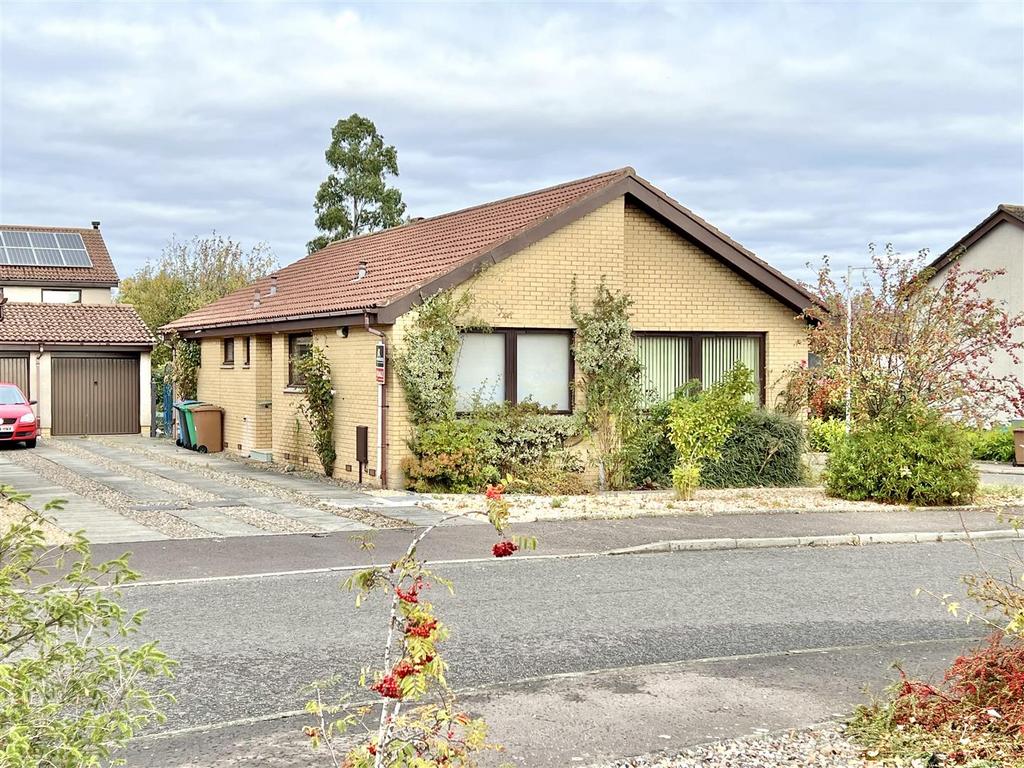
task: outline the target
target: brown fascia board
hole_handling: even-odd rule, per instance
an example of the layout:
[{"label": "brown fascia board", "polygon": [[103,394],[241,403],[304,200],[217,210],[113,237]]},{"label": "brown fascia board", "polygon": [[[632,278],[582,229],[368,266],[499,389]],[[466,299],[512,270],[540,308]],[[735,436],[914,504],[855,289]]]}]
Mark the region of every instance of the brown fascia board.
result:
[{"label": "brown fascia board", "polygon": [[962,238],[923,269],[928,270],[934,270],[936,275],[948,266],[965,251],[976,243],[996,227],[1004,222],[1024,229],[1024,221],[1000,208],[998,208]]},{"label": "brown fascia board", "polygon": [[497,263],[599,208],[617,197],[625,195],[691,241],[696,243],[739,274],[799,313],[820,302],[795,282],[739,248],[687,210],[633,174],[629,174],[534,226],[517,234],[495,247],[475,256],[454,269],[424,284],[377,309],[378,321],[383,324],[390,324],[421,301],[441,291],[458,285],[472,277],[485,267]]},{"label": "brown fascia board", "polygon": [[[164,337],[175,334],[182,338],[194,339],[199,338],[213,338],[267,334],[349,326],[364,325],[365,312],[329,315],[323,314],[279,319],[245,324],[224,324],[216,326],[201,326],[185,328],[173,328],[163,327],[159,330]],[[370,324],[377,324],[377,318],[371,313]]]}]

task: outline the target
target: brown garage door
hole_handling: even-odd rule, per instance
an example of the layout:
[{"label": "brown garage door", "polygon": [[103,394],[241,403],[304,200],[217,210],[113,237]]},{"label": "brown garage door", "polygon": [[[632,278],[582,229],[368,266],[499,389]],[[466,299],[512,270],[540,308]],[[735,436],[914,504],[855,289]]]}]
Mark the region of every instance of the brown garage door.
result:
[{"label": "brown garage door", "polygon": [[27,397],[31,397],[30,389],[29,362],[28,355],[6,355],[0,352],[0,382],[12,383],[18,386]]},{"label": "brown garage door", "polygon": [[51,430],[54,435],[105,434],[136,434],[140,431],[139,414],[139,356],[89,355],[69,356],[53,356],[51,373],[52,381],[52,403]]}]

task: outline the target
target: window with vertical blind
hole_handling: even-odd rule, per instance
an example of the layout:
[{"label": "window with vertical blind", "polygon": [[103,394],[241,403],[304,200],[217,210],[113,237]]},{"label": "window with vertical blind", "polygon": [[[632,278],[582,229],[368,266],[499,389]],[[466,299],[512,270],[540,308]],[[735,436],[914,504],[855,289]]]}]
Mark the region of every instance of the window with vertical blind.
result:
[{"label": "window with vertical blind", "polygon": [[692,379],[698,379],[704,388],[718,382],[737,362],[741,362],[753,371],[755,383],[755,395],[751,398],[760,403],[764,398],[764,365],[763,361],[765,337],[763,333],[729,333],[682,332],[678,333],[638,333],[635,337],[637,357],[643,368],[643,383],[651,401],[656,402],[670,398],[676,389]]},{"label": "window with vertical blind", "polygon": [[462,333],[455,374],[456,408],[459,412],[470,411],[475,404],[490,404],[505,401],[516,403],[532,402],[553,413],[568,413],[572,411],[571,388],[573,373],[571,346],[572,332],[567,330],[529,329],[496,329],[488,333]]}]

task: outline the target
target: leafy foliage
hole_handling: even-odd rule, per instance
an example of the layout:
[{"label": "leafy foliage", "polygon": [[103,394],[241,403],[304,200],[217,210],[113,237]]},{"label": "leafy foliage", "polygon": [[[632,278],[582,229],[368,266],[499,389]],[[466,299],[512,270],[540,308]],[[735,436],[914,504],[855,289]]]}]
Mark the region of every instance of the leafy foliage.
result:
[{"label": "leafy foliage", "polygon": [[492,425],[471,419],[451,419],[420,427],[410,447],[414,455],[403,460],[402,467],[408,489],[420,492],[458,493],[479,492],[486,484],[496,482],[501,475],[498,465],[500,459]]},{"label": "leafy foliage", "polygon": [[372,121],[357,114],[339,120],[332,129],[331,142],[324,155],[331,171],[317,192],[314,203],[316,228],[322,233],[308,243],[309,253],[324,248],[330,242],[400,225],[406,208],[399,189],[388,186],[386,177],[399,175],[396,148],[392,145],[386,145]]},{"label": "leafy foliage", "polygon": [[670,406],[669,435],[677,454],[677,462],[672,471],[672,483],[681,499],[689,499],[700,484],[702,465],[719,458],[722,446],[740,420],[754,409],[748,399],[755,389],[752,371],[741,363],[737,363],[718,383],[703,391],[697,391],[698,382],[690,382],[681,394],[673,399]]},{"label": "leafy foliage", "polygon": [[629,296],[610,292],[603,278],[597,288],[590,311],[586,312],[579,307],[575,279],[572,286],[571,313],[576,329],[574,344],[575,363],[582,395],[582,425],[585,433],[593,439],[598,456],[599,481],[602,488],[622,488],[628,485],[628,463],[624,448],[637,423],[640,411],[642,366],[636,357],[629,312],[632,302]]},{"label": "leafy foliage", "polygon": [[834,446],[826,465],[824,476],[827,493],[845,499],[917,504],[923,506],[968,503],[973,497],[978,485],[978,475],[972,464],[970,443],[962,430],[942,417],[938,412],[917,406],[886,414],[881,418],[857,425],[852,433]]},{"label": "leafy foliage", "polygon": [[403,388],[411,417],[414,425],[424,425],[453,419],[455,415],[455,365],[460,346],[460,327],[472,304],[472,295],[468,292],[442,291],[424,301],[414,312],[405,336],[395,355],[396,373]]},{"label": "leafy foliage", "polygon": [[[134,646],[130,639],[142,623],[143,613],[128,614],[118,603],[118,586],[138,578],[127,565],[127,555],[98,565],[91,560],[89,543],[79,534],[69,543],[49,548],[44,542],[40,516],[31,513],[0,535],[0,764],[14,768],[77,768],[109,765],[116,749],[147,723],[160,720],[159,703],[170,697],[149,690],[149,680],[170,675],[173,664],[153,641]],[[7,486],[0,486],[0,495],[17,502],[27,499]],[[51,502],[45,509],[59,508],[61,502]]]},{"label": "leafy foliage", "polygon": [[[148,262],[132,275],[120,281],[119,302],[134,306],[150,330],[156,332],[160,327],[251,283],[269,274],[276,267],[276,260],[266,243],[258,243],[247,251],[238,243],[215,232],[207,237],[196,237],[186,242],[171,239],[156,260]],[[171,356],[169,343],[162,341],[155,348],[153,354],[153,371],[161,371]]]},{"label": "leafy foliage", "polygon": [[672,470],[677,460],[677,452],[670,439],[669,424],[672,399],[653,404],[640,414],[636,427],[630,435],[625,447],[630,483],[633,487],[648,488],[668,488],[672,481]]},{"label": "leafy foliage", "polygon": [[885,758],[892,757],[918,761],[922,764],[975,765],[972,761],[982,761],[985,766],[1011,766],[1024,764],[1024,643],[1005,639],[997,632],[986,645],[957,658],[944,675],[940,685],[909,678],[901,669],[900,680],[891,688],[889,700],[859,708],[850,725],[849,733]]},{"label": "leafy foliage", "polygon": [[[408,488],[422,492],[474,492],[506,475],[516,478],[513,489],[522,492],[540,492],[539,487],[579,488],[568,475],[581,475],[581,467],[569,464],[562,449],[565,441],[577,432],[576,421],[570,417],[545,413],[534,403],[514,405],[503,403],[480,408],[463,418],[441,421],[419,428],[410,446],[414,456],[405,459],[403,466]],[[543,471],[553,475],[546,481],[540,476]]]},{"label": "leafy foliage", "polygon": [[1012,430],[1006,427],[983,430],[970,430],[966,433],[971,444],[973,458],[977,460],[1003,462],[1011,462],[1014,457],[1014,438]]},{"label": "leafy foliage", "polygon": [[824,306],[807,309],[806,315],[817,322],[810,332],[810,351],[820,356],[821,367],[794,372],[821,401],[814,411],[825,416],[847,386],[846,347],[846,289],[852,290],[852,408],[855,418],[875,419],[886,411],[919,404],[968,421],[983,421],[1000,413],[1024,411],[1024,384],[1017,377],[996,375],[989,366],[994,359],[1003,358],[1019,364],[1024,347],[1024,315],[1009,315],[999,303],[982,297],[982,290],[994,280],[1004,279],[1004,271],[964,271],[958,262],[944,270],[940,280],[928,283],[935,271],[926,268],[927,252],[907,259],[888,246],[880,253],[871,247],[872,272],[859,286],[847,286],[833,275],[827,259],[818,275],[817,292]]},{"label": "leafy foliage", "polygon": [[300,405],[300,411],[310,428],[314,449],[327,476],[333,475],[336,458],[336,451],[334,437],[334,405],[335,399],[330,362],[323,348],[315,344],[309,348],[308,352],[292,362],[304,381],[302,401]]},{"label": "leafy foliage", "polygon": [[[306,706],[317,723],[304,729],[314,748],[325,744],[334,768],[476,768],[480,753],[498,748],[486,742],[486,723],[456,709],[456,699],[447,682],[442,645],[449,635],[449,628],[440,620],[427,596],[434,583],[453,591],[452,583],[429,570],[416,553],[418,545],[433,529],[433,525],[414,539],[404,555],[386,567],[373,566],[347,579],[345,587],[356,592],[356,607],[378,591],[390,596],[390,612],[381,668],[361,671],[360,685],[379,695],[380,712],[376,729],[367,728],[367,740],[342,755],[336,744],[337,736],[363,723],[374,706],[349,707],[344,704],[324,704],[324,694],[337,683],[337,678],[312,684],[316,698]],[[492,547],[493,557],[504,558],[524,549],[536,549],[536,539],[509,535],[510,506],[503,485],[488,485],[486,492],[486,516],[500,538]],[[438,702],[409,707],[429,696]],[[371,550],[373,542],[364,542],[364,547]]]},{"label": "leafy foliage", "polygon": [[760,410],[755,410],[741,417],[722,445],[719,456],[706,462],[701,468],[701,484],[706,487],[717,488],[762,487],[787,487],[800,485],[804,478],[802,455],[804,448],[803,426],[789,417]]},{"label": "leafy foliage", "polygon": [[812,418],[806,422],[808,446],[811,451],[820,452],[830,452],[835,444],[844,439],[846,434],[845,420]]},{"label": "leafy foliage", "polygon": [[171,372],[175,391],[179,399],[195,400],[197,396],[198,373],[201,357],[201,348],[199,342],[188,340],[178,339],[174,346],[173,366]]}]

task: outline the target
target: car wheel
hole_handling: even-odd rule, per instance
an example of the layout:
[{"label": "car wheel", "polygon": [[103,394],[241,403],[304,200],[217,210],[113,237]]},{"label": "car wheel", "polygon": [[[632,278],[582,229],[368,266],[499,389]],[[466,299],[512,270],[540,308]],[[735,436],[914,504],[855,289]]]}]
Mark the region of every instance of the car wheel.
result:
[{"label": "car wheel", "polygon": [[37,439],[33,439],[24,441],[25,447],[30,449],[36,447],[37,443]]}]

